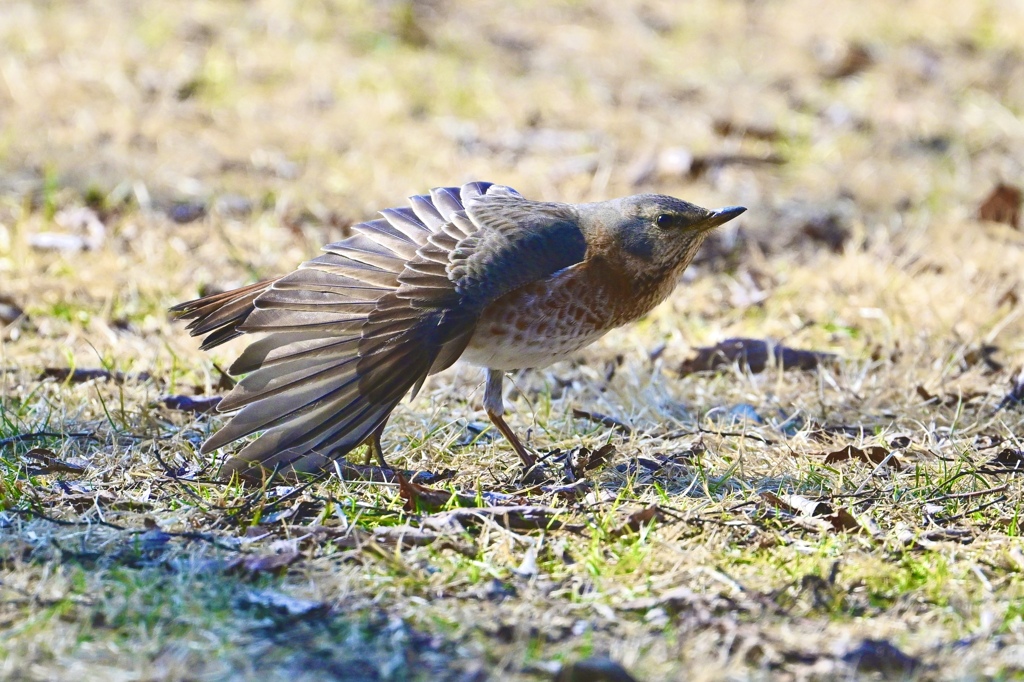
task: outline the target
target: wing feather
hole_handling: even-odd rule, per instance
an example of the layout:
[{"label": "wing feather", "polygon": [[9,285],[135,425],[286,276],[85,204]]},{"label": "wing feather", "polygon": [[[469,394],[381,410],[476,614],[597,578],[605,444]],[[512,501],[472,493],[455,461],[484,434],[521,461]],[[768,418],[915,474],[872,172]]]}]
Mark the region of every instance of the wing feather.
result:
[{"label": "wing feather", "polygon": [[419,388],[426,376],[450,366],[465,350],[482,310],[501,295],[583,260],[586,247],[571,206],[530,202],[508,187],[479,182],[458,188],[444,187],[411,197],[409,207],[381,210],[381,218],[353,226],[353,236],[324,246],[324,253],[284,277],[180,305],[174,310],[191,321],[192,334],[208,334],[204,348],[242,333],[261,332],[267,335],[249,345],[231,367],[232,374],[247,374],[221,403],[223,411],[236,411],[230,421],[202,447],[206,453],[257,432],[263,432],[224,465],[222,472],[256,479],[275,470],[293,473],[319,471],[360,444],[384,421],[404,395]]}]

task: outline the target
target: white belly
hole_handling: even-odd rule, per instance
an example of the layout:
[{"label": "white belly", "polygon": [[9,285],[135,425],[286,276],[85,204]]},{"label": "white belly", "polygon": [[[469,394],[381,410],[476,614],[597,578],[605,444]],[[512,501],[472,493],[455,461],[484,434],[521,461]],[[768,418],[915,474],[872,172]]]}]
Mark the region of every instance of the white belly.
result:
[{"label": "white belly", "polygon": [[578,351],[602,337],[607,331],[590,329],[586,330],[580,329],[578,333],[537,338],[530,335],[516,333],[500,335],[490,334],[487,329],[478,329],[460,359],[475,365],[500,370],[509,370],[527,368],[540,368],[570,357]]}]

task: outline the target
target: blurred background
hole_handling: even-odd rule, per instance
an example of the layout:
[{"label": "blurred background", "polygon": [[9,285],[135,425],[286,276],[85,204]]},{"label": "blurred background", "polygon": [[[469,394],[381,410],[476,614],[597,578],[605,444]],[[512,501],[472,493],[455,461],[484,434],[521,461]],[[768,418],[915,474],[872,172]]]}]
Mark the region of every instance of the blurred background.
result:
[{"label": "blurred background", "polygon": [[[1024,162],[1024,3],[1019,0],[731,0],[674,2],[667,0],[0,0],[0,566],[0,675],[20,679],[352,679],[354,660],[368,679],[482,680],[495,668],[504,680],[550,679],[560,657],[607,653],[644,679],[850,679],[862,658],[887,677],[1011,678],[1022,670],[1020,504],[1024,348],[1024,237],[1020,218]],[[214,363],[228,367],[244,340],[205,352],[166,311],[174,303],[289,271],[375,212],[432,188],[473,180],[503,182],[538,200],[586,201],[657,191],[710,207],[740,204],[750,209],[711,238],[670,299],[634,326],[616,330],[571,361],[514,377],[508,420],[540,453],[614,446],[610,463],[591,474],[595,494],[577,507],[583,532],[482,531],[469,549],[412,548],[387,531],[409,522],[396,488],[331,480],[267,515],[261,492],[190,483],[216,469],[197,447],[221,419],[203,413],[228,386]],[[389,461],[404,468],[451,473],[460,490],[521,492],[506,443],[487,434],[479,371],[455,366],[396,411],[383,440]],[[737,337],[780,340],[802,351],[825,351],[820,372],[729,366],[696,374],[692,352]],[[194,531],[243,547],[252,575],[236,578]],[[324,535],[305,524],[338,523],[384,544],[360,555],[346,533]],[[676,510],[636,535],[636,507]],[[802,520],[766,495],[806,494]],[[302,599],[251,594],[250,577]],[[555,489],[530,499],[569,510]],[[364,631],[348,629],[349,614],[368,616]]]},{"label": "blurred background", "polygon": [[[285,0],[128,2],[6,0],[0,18],[0,284],[10,323],[15,305],[56,337],[92,327],[102,338],[128,328],[144,333],[165,329],[164,306],[208,287],[227,287],[291,268],[354,223],[433,186],[483,179],[512,185],[531,198],[582,202],[650,190],[675,195],[708,206],[743,204],[751,209],[701,255],[716,270],[733,268],[750,254],[837,253],[900,232],[956,231],[1000,183],[1017,183],[1024,163],[1024,4],[1013,0],[828,3],[806,0],[702,2],[290,1]],[[720,297],[724,307],[758,302],[757,294]],[[1002,214],[1012,223],[1013,187]]]}]

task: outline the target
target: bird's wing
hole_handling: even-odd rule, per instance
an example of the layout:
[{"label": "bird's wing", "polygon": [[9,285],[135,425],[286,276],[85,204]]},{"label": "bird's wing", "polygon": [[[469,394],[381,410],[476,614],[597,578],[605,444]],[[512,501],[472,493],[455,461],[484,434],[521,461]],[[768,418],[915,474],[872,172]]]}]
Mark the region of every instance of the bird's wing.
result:
[{"label": "bird's wing", "polygon": [[266,336],[250,345],[232,366],[232,374],[247,374],[221,403],[221,411],[238,410],[231,420],[202,446],[206,453],[259,430],[264,432],[227,462],[223,473],[258,479],[270,472],[315,472],[359,445],[383,422],[406,393],[419,386],[428,374],[453,364],[468,343],[481,310],[502,294],[582,260],[586,247],[569,206],[528,202],[511,189],[474,182],[461,188],[442,188],[410,199],[411,208],[384,209],[382,219],[353,226],[356,235],[325,247],[326,253],[270,284],[184,304],[197,320],[193,333],[214,330],[214,334],[261,333]]},{"label": "bird's wing", "polygon": [[[456,213],[451,223],[466,226],[463,237],[453,244],[443,244],[448,252],[448,275],[461,299],[461,304],[481,310],[505,294],[529,283],[547,278],[561,270],[582,262],[586,255],[587,246],[575,208],[567,204],[529,201],[506,187],[492,187],[489,192],[467,198],[464,210]],[[405,274],[399,277],[399,294],[405,289]]]},{"label": "bird's wing", "polygon": [[255,308],[254,300],[272,286],[276,280],[270,279],[229,291],[213,294],[176,305],[169,310],[179,319],[192,320],[186,328],[192,337],[206,335],[200,350],[207,350],[244,334],[238,328]]}]

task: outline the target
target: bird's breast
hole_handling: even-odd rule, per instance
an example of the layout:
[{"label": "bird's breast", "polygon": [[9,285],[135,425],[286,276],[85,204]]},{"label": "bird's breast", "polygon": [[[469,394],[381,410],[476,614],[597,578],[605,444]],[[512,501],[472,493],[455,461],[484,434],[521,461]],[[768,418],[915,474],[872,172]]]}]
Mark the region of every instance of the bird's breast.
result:
[{"label": "bird's breast", "polygon": [[461,359],[480,366],[505,370],[545,366],[567,358],[598,339],[612,329],[637,319],[648,312],[671,292],[673,283],[656,286],[637,287],[636,283],[593,262],[583,262],[542,280],[530,283],[499,298],[484,309],[469,343]]}]

